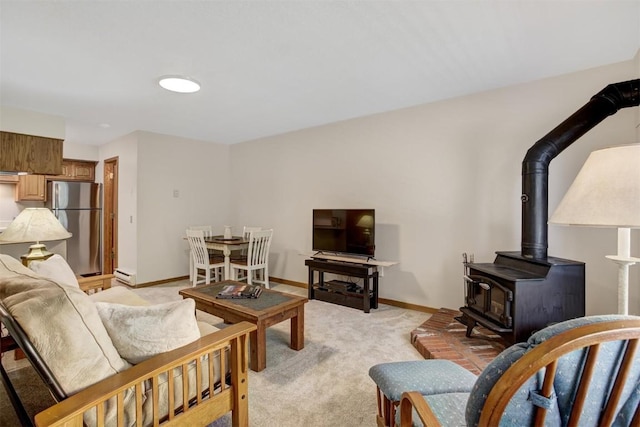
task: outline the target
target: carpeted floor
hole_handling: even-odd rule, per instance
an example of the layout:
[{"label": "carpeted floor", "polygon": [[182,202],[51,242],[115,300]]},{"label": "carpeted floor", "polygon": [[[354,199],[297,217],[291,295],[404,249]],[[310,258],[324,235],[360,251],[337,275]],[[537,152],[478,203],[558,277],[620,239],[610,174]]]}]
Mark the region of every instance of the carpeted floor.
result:
[{"label": "carpeted floor", "polygon": [[[289,348],[289,320],[267,329],[267,368],[260,372],[249,372],[249,407],[250,427],[324,426],[345,425],[352,427],[375,426],[376,403],[375,386],[368,375],[368,368],[377,363],[402,360],[419,360],[423,358],[410,342],[410,331],[427,319],[428,314],[380,304],[379,308],[366,314],[359,310],[314,300],[305,305],[305,348],[297,352]],[[179,299],[178,290],[189,285],[184,282],[133,290],[151,302],[162,302]],[[12,412],[3,389],[0,389],[0,426],[13,426],[5,413]],[[306,296],[306,289],[272,283],[272,289]],[[198,318],[223,328],[221,319],[198,311]],[[35,395],[42,396],[44,387],[28,392],[36,402],[40,400]]]},{"label": "carpeted floor", "polygon": [[[26,363],[20,363],[16,365],[24,367],[10,371],[8,375],[15,386],[19,395],[25,406],[27,413],[32,420],[37,413],[55,404],[55,401],[48,392],[47,388],[33,369]],[[9,427],[20,426],[19,420],[16,415],[4,388],[0,384],[0,427]]]}]

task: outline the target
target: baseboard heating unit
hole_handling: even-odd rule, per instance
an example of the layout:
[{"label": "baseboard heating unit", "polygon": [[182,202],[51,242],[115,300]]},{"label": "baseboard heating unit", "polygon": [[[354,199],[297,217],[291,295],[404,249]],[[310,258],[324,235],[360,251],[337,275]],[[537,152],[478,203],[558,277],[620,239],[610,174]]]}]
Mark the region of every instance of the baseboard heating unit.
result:
[{"label": "baseboard heating unit", "polygon": [[129,286],[136,287],[136,276],[135,271],[127,268],[123,268],[117,267],[114,272],[114,275],[117,280]]}]

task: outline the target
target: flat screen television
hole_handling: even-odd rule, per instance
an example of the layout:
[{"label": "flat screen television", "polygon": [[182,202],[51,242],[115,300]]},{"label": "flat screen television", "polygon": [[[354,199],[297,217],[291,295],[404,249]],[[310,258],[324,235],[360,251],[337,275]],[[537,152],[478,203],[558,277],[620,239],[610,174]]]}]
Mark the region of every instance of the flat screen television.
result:
[{"label": "flat screen television", "polygon": [[323,252],[351,254],[369,257],[374,257],[375,247],[375,209],[313,209],[313,227],[312,246],[314,251]]}]

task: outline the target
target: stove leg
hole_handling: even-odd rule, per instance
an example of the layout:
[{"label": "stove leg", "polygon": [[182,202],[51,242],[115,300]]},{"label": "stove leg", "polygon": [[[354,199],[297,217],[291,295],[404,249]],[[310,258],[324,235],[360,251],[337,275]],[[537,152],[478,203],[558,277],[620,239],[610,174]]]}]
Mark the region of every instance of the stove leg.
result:
[{"label": "stove leg", "polygon": [[476,325],[476,321],[462,313],[462,315],[457,317],[455,317],[455,319],[467,327],[466,336],[466,337],[470,338],[473,330]]},{"label": "stove leg", "polygon": [[474,321],[473,320],[472,324],[467,325],[466,337],[470,338],[472,334],[472,332],[475,326],[476,322]]}]

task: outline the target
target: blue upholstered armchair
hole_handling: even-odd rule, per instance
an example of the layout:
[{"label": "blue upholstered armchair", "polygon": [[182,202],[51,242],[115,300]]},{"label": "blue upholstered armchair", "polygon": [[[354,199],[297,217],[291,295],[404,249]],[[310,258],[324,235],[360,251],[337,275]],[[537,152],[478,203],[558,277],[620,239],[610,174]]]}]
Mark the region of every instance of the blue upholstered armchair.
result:
[{"label": "blue upholstered armchair", "polygon": [[[387,363],[374,366],[368,371],[378,388],[378,426],[388,426],[398,422],[401,426],[439,425],[448,426],[521,426],[536,425],[559,426],[640,426],[640,316],[607,315],[578,318],[555,324],[532,335],[527,342],[515,344],[505,350],[477,377],[454,363],[442,360],[429,360]],[[396,413],[395,408],[399,402],[401,410]]]}]

